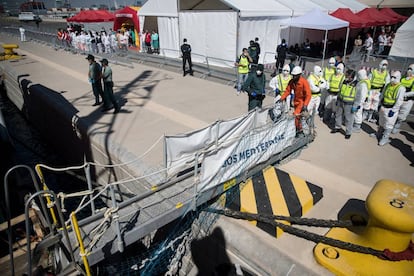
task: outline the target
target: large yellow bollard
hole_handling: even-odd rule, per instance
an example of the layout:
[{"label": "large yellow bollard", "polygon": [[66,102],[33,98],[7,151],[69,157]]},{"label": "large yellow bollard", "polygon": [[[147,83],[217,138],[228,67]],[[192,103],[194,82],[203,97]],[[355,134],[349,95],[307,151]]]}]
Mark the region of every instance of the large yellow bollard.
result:
[{"label": "large yellow bollard", "polygon": [[20,47],[16,44],[3,44],[2,46],[4,49],[4,54],[3,52],[4,58],[4,60],[12,59],[16,59],[21,57],[16,53],[15,54],[14,49],[16,49]]},{"label": "large yellow bollard", "polygon": [[[358,245],[367,247],[384,252],[384,259],[372,255],[359,253],[337,248],[321,243],[317,244],[314,249],[314,254],[316,261],[337,275],[414,275],[414,260],[405,260],[406,256],[399,260],[399,253],[409,251],[409,256],[413,256],[414,252],[408,250],[412,245],[412,239],[414,231],[414,186],[390,180],[381,180],[376,183],[367,198],[365,203],[367,211],[369,215],[367,226],[360,230],[354,232],[344,228],[333,228],[326,235],[327,237]],[[385,259],[389,256],[393,256],[394,260]]]}]

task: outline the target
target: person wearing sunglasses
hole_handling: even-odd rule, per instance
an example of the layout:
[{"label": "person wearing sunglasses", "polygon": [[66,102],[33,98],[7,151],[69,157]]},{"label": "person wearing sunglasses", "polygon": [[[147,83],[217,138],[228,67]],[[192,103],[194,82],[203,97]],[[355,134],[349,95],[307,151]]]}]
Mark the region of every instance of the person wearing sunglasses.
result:
[{"label": "person wearing sunglasses", "polygon": [[393,129],[398,117],[398,113],[401,106],[404,100],[406,89],[400,82],[401,78],[401,71],[394,71],[391,73],[390,82],[384,88],[380,99],[381,103],[381,107],[379,111],[379,126],[377,132],[370,134],[371,137],[375,137],[379,140],[378,145],[383,146],[390,142],[389,137]]},{"label": "person wearing sunglasses", "polygon": [[400,108],[398,113],[398,117],[393,129],[392,132],[394,134],[398,133],[402,123],[406,120],[413,106],[414,100],[414,64],[411,64],[408,68],[406,74],[406,76],[401,79],[401,84],[405,87],[404,100]]}]

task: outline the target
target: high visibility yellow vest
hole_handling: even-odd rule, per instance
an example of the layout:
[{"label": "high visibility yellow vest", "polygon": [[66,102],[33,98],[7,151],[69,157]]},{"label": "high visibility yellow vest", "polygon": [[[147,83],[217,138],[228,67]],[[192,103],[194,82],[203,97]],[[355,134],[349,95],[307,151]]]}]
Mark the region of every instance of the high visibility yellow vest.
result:
[{"label": "high visibility yellow vest", "polygon": [[395,85],[388,84],[385,89],[383,100],[383,104],[387,106],[393,106],[396,102],[399,88],[402,86],[401,84]]},{"label": "high visibility yellow vest", "polygon": [[406,89],[407,92],[411,91],[413,87],[414,83],[414,77],[412,77],[408,80],[405,78],[401,79],[401,85],[403,85]]},{"label": "high visibility yellow vest", "polygon": [[239,62],[238,63],[243,66],[239,66],[238,68],[238,72],[241,74],[245,74],[249,73],[249,62],[248,58],[241,55],[240,58]]},{"label": "high visibility yellow vest", "polygon": [[289,82],[292,78],[292,77],[290,74],[287,80],[283,78],[283,74],[279,74],[278,77],[278,81],[279,89],[281,92],[282,93],[284,92]]},{"label": "high visibility yellow vest", "polygon": [[[310,79],[311,77],[311,79],[315,85],[315,86],[319,87],[320,78],[316,76],[313,74],[312,73],[309,77]],[[310,92],[314,95],[318,95],[322,93],[319,91],[320,92],[316,92],[312,91]]]},{"label": "high visibility yellow vest", "polygon": [[373,88],[381,88],[385,85],[387,74],[388,76],[388,71],[380,72],[376,69],[375,68],[372,72],[372,75],[371,84]]},{"label": "high visibility yellow vest", "polygon": [[335,73],[336,72],[335,68],[331,68],[325,67],[327,68],[324,68],[323,76],[325,80],[329,80]]},{"label": "high visibility yellow vest", "polygon": [[336,74],[331,77],[329,84],[329,92],[331,92],[336,93],[340,91],[340,87],[342,84],[344,80],[344,74],[341,73],[339,76],[337,75]]},{"label": "high visibility yellow vest", "polygon": [[343,84],[341,87],[341,89],[339,94],[339,98],[343,101],[347,103],[353,103],[355,99],[356,92],[356,88],[354,85],[348,84]]}]

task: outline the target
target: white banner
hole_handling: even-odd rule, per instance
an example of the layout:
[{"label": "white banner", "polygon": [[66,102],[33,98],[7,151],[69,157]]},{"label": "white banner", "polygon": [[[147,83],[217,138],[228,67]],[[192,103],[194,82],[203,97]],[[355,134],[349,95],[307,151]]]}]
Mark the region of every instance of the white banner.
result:
[{"label": "white banner", "polygon": [[265,127],[248,131],[240,140],[235,140],[222,145],[217,151],[207,153],[202,163],[200,178],[200,182],[197,191],[201,192],[206,190],[237,176],[242,172],[251,168],[262,162],[266,161],[272,156],[280,152],[287,147],[291,145],[296,133],[294,118],[280,120],[275,125],[269,124]]},{"label": "white banner", "polygon": [[218,121],[211,125],[203,129],[192,132],[187,134],[171,136],[165,136],[165,143],[166,165],[168,176],[172,176],[183,170],[194,166],[194,159],[196,154],[199,153],[199,160],[202,160],[205,152],[211,151],[216,148],[220,148],[223,143],[238,141],[246,133],[255,128],[265,125],[268,117],[267,110],[258,111],[253,111],[241,117],[226,121]]}]

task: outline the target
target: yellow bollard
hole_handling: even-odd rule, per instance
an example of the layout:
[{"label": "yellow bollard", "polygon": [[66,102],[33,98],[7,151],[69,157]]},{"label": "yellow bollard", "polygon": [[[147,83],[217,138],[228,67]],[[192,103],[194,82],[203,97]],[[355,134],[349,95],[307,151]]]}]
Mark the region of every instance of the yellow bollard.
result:
[{"label": "yellow bollard", "polygon": [[[372,248],[381,251],[388,250],[396,253],[406,251],[412,242],[412,236],[414,232],[414,187],[409,185],[390,180],[381,180],[376,183],[367,198],[365,203],[369,216],[368,222],[367,226],[357,232],[353,232],[345,228],[333,228],[325,236],[353,244]],[[319,263],[337,275],[414,275],[414,260],[405,260],[393,261],[380,258],[372,255],[353,252],[320,243],[314,247],[314,256],[318,263]]]},{"label": "yellow bollard", "polygon": [[3,44],[2,46],[4,49],[4,60],[20,58],[20,56],[15,53],[14,50],[15,49],[19,48],[20,47],[16,44]]},{"label": "yellow bollard", "polygon": [[73,227],[79,244],[79,248],[80,254],[82,258],[87,276],[90,276],[91,274],[91,273],[88,261],[85,250],[79,227],[78,222],[76,216],[74,212],[71,213],[71,218],[73,223]]}]

